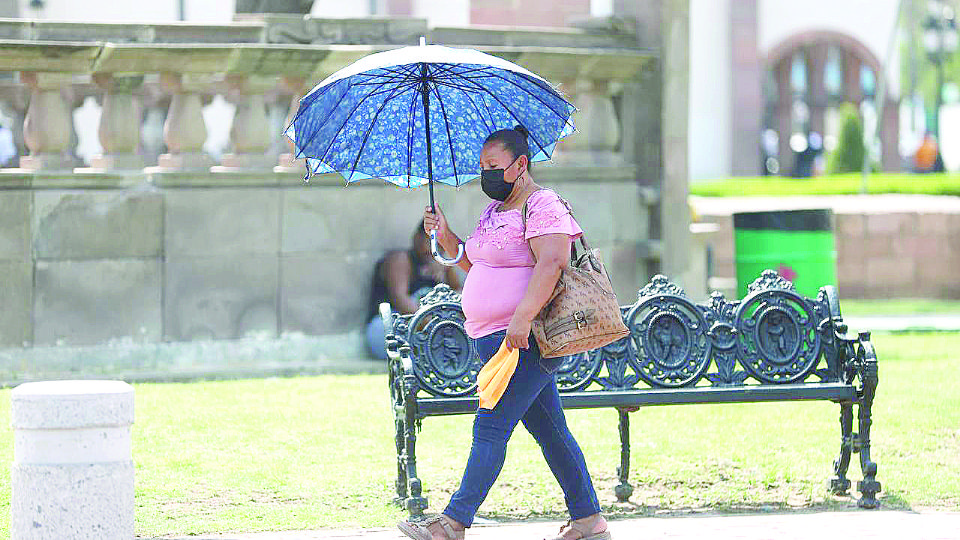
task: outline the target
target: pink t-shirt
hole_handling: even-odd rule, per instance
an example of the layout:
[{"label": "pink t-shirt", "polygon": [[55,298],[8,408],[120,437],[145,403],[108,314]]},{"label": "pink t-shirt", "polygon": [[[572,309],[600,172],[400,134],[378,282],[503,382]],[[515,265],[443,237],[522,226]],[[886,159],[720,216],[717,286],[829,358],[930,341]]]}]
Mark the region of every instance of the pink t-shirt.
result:
[{"label": "pink t-shirt", "polygon": [[532,275],[535,262],[527,240],[539,236],[556,233],[569,234],[571,242],[583,234],[581,229],[555,192],[543,188],[529,196],[527,203],[527,226],[525,236],[521,210],[495,211],[501,203],[494,200],[481,214],[476,229],[466,242],[466,254],[472,265],[463,286],[461,303],[465,316],[465,329],[470,337],[479,338],[507,328],[515,311],[525,294]]}]

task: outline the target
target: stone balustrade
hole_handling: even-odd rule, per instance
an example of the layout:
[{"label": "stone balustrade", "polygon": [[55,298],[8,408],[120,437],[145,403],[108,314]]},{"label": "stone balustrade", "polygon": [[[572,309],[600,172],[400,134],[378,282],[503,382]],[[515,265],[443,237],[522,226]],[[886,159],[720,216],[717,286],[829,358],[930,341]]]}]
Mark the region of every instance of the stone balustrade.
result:
[{"label": "stone balustrade", "polygon": [[[556,188],[572,201],[592,243],[603,250],[617,290],[626,304],[658,266],[665,251],[656,237],[672,213],[659,210],[661,187],[657,164],[637,156],[659,156],[660,114],[636,114],[645,97],[643,78],[656,71],[657,54],[638,48],[636,36],[603,26],[550,31],[477,28],[430,28],[420,19],[325,20],[290,16],[249,16],[228,25],[79,24],[0,19],[0,109],[21,148],[16,166],[0,169],[0,333],[0,385],[42,378],[104,377],[137,380],[216,374],[323,371],[325,358],[362,356],[360,336],[374,263],[388,249],[405,248],[426,201],[426,190],[404,191],[371,180],[344,189],[341,177],[325,174],[303,182],[304,168],[281,135],[302,96],[324,77],[370,52],[419,43],[420,35],[434,43],[477,48],[518,63],[559,84],[579,110],[575,118],[579,131],[559,144],[554,161],[533,168],[537,181]],[[460,190],[441,186],[436,195],[457,231],[469,231],[487,200],[473,182]],[[227,126],[208,124],[204,116],[213,100],[234,106],[228,146],[222,154],[207,151],[211,132]],[[77,159],[78,128],[98,139],[103,151],[84,162]],[[98,102],[100,126],[79,126],[74,116]]]},{"label": "stone balustrade", "polygon": [[[91,159],[79,172],[165,171],[265,172],[278,165],[284,171],[292,167],[291,156],[281,156],[282,125],[270,122],[267,110],[287,107],[286,120],[295,110],[299,97],[327,75],[365,55],[397,46],[416,44],[420,36],[445,45],[474,47],[518,63],[560,85],[582,112],[576,117],[583,128],[560,148],[574,153],[570,158],[597,164],[620,165],[621,126],[614,102],[624,82],[634,80],[654,56],[636,47],[636,37],[622,32],[569,29],[542,32],[517,30],[428,28],[422,19],[347,21],[272,15],[242,17],[232,25],[190,25],[91,24],[0,19],[0,72],[14,73],[20,85],[7,83],[0,88],[4,109],[23,117],[22,130],[12,128],[22,144],[18,168],[27,171],[69,171],[79,166],[74,148],[77,142],[72,111],[92,95],[102,107],[98,136],[104,153]],[[236,106],[228,150],[217,162],[202,149],[209,131],[203,120],[203,105],[218,94]],[[167,152],[154,158],[143,153],[144,118],[148,109],[156,109],[164,119],[162,143]]]}]

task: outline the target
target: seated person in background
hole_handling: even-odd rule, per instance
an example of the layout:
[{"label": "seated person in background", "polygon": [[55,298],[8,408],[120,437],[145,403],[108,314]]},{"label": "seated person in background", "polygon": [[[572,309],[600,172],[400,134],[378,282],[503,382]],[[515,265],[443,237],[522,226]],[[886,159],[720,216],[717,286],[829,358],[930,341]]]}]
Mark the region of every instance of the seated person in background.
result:
[{"label": "seated person in background", "polygon": [[379,312],[379,303],[389,302],[393,310],[402,314],[409,314],[417,311],[419,300],[437,284],[443,282],[458,290],[462,287],[461,277],[455,267],[446,267],[437,262],[431,254],[429,239],[426,235],[422,219],[412,237],[412,248],[408,250],[394,250],[389,252],[376,263],[373,275],[366,333],[366,339],[369,350],[374,357],[383,360],[387,359],[384,340],[385,330]]}]

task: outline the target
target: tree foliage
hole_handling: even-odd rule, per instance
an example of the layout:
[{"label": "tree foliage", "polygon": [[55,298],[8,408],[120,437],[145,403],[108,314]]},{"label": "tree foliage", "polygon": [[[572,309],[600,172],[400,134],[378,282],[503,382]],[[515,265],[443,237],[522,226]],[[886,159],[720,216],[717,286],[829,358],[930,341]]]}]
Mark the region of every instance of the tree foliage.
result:
[{"label": "tree foliage", "polygon": [[855,172],[862,170],[866,149],[864,143],[863,126],[858,109],[852,103],[844,103],[839,110],[841,126],[836,147],[829,156],[827,168],[828,172],[833,173]]}]

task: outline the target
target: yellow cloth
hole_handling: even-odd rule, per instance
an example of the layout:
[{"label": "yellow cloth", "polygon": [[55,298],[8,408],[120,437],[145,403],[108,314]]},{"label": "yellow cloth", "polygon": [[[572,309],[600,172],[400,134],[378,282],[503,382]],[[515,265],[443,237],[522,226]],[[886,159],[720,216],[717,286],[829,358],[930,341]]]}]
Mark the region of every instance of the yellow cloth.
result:
[{"label": "yellow cloth", "polygon": [[483,367],[479,373],[477,379],[480,402],[480,408],[493,409],[499,401],[515,371],[519,356],[519,349],[508,349],[505,339],[497,352]]}]

